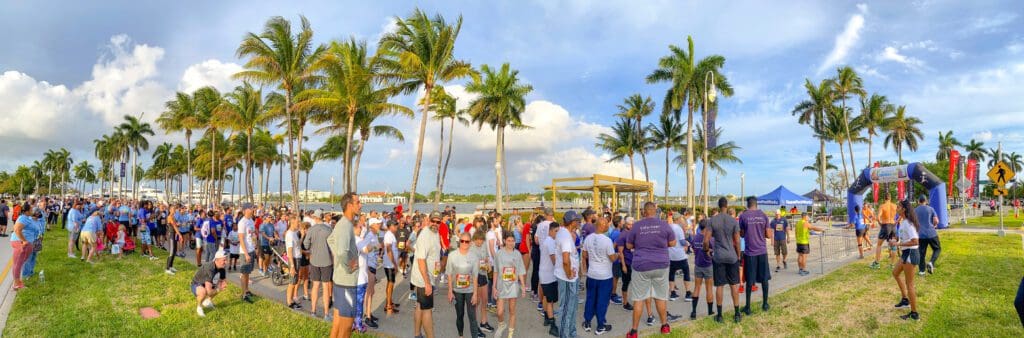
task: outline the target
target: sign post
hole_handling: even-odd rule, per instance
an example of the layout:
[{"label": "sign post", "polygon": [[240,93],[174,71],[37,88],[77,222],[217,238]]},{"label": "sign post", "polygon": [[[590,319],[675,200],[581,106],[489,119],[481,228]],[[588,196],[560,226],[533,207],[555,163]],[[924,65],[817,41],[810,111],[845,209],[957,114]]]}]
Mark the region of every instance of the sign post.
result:
[{"label": "sign post", "polygon": [[1001,143],[1000,141],[997,151],[996,162],[992,168],[988,171],[987,175],[995,185],[995,189],[993,190],[993,194],[999,196],[999,202],[998,209],[1000,224],[1000,228],[998,232],[998,236],[1005,236],[1004,228],[1003,211],[1002,213],[1003,197],[1008,193],[1004,186],[1014,178],[1015,174],[1012,168],[1004,162],[1002,161],[1001,152]]}]

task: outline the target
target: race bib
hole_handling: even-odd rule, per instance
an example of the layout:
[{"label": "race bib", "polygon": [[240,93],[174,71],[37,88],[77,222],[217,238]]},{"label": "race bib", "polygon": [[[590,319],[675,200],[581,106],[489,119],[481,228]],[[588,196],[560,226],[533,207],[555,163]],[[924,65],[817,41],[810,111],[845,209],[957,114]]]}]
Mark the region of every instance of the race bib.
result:
[{"label": "race bib", "polygon": [[777,231],[783,231],[783,225],[781,224],[776,224],[775,229]]},{"label": "race bib", "polygon": [[399,242],[398,244],[398,248],[401,249],[405,249],[405,242]]},{"label": "race bib", "polygon": [[465,288],[470,287],[471,283],[471,276],[464,274],[456,274],[455,284],[457,288]]},{"label": "race bib", "polygon": [[515,268],[513,267],[504,267],[502,270],[502,280],[509,282],[512,282],[516,280],[515,272]]},{"label": "race bib", "polygon": [[433,274],[434,276],[438,276],[440,273],[441,269],[441,265],[439,261],[435,262],[434,263]]}]

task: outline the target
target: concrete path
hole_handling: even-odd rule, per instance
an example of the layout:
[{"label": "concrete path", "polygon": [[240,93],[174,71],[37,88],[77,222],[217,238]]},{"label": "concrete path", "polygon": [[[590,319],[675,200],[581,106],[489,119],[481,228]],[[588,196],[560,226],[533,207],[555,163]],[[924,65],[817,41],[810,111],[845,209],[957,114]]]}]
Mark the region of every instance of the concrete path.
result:
[{"label": "concrete path", "polygon": [[[775,257],[769,252],[769,261],[773,271],[769,294],[775,294],[815,279],[856,260],[856,245],[852,230],[832,228],[827,236],[813,235],[811,241],[811,253],[807,261],[808,269],[813,274],[806,276],[798,276],[795,243],[790,241],[789,246],[788,269],[774,274]],[[367,331],[375,336],[394,337],[411,337],[415,302],[409,301],[409,282],[399,274],[393,295],[395,302],[400,304],[400,313],[390,317],[385,315],[383,307],[386,283],[380,281],[385,277],[380,271],[372,308],[373,314],[380,318],[380,329]],[[536,309],[536,303],[527,298],[520,298],[517,310],[517,322],[516,335],[524,337],[548,337],[548,329],[542,325],[541,315]],[[436,337],[458,337],[455,325],[455,311],[453,305],[447,302],[447,289],[438,287],[433,312]],[[252,276],[251,292],[259,296],[285,304],[285,286],[274,286],[269,277],[260,277],[257,271]],[[631,325],[631,313],[624,310],[621,305],[610,304],[607,315],[609,323],[613,328],[609,336],[625,336]],[[684,319],[671,324],[675,326],[685,325],[690,321],[688,316],[692,305],[681,298],[677,301],[669,302],[668,311],[674,314],[683,315]],[[582,328],[583,306],[580,304],[577,313],[578,336],[587,336],[595,334],[584,332]],[[660,324],[655,316],[655,326],[640,325],[641,335],[656,334]],[[732,304],[727,289],[723,308],[728,316],[732,316]],[[308,314],[311,302],[303,300],[299,312]],[[706,317],[706,305],[698,304],[698,319]],[[488,312],[488,323],[497,328],[496,315]],[[193,251],[188,250],[183,260],[194,264]],[[231,272],[228,280],[239,284],[239,273]],[[760,300],[761,292],[756,290],[752,298],[755,302]],[[740,294],[741,303],[745,303],[745,294]],[[580,293],[581,299],[586,297],[581,287]],[[704,303],[704,294],[699,302]],[[469,336],[468,326],[465,335]],[[824,256],[821,251],[827,251]]]},{"label": "concrete path", "polygon": [[10,237],[0,237],[0,266],[0,336],[2,336],[9,314],[13,305],[16,293],[12,288],[13,284],[13,274],[12,267],[13,263],[12,250],[10,243]]}]

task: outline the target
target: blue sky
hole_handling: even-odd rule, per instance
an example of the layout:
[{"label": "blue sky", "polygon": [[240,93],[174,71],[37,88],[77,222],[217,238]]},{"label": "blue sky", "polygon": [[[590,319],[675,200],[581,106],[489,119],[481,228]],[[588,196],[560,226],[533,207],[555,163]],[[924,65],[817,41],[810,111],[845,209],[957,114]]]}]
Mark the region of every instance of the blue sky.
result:
[{"label": "blue sky", "polygon": [[[804,78],[816,81],[832,75],[837,65],[851,65],[861,73],[868,91],[882,94],[923,120],[925,137],[918,152],[905,154],[908,160],[934,159],[937,132],[951,129],[960,140],[978,139],[993,147],[1000,140],[1007,151],[1024,152],[1024,136],[1016,126],[1024,122],[1024,20],[1020,3],[1009,1],[958,2],[950,1],[878,2],[650,1],[463,1],[423,2],[307,1],[286,4],[250,1],[104,2],[0,1],[0,18],[5,32],[0,40],[0,111],[0,171],[38,158],[48,148],[67,147],[77,160],[92,160],[92,140],[107,132],[122,114],[144,112],[143,119],[153,120],[174,91],[213,85],[226,90],[237,84],[228,78],[243,62],[233,54],[244,33],[259,30],[268,17],[278,15],[297,21],[299,13],[309,17],[319,42],[353,36],[373,42],[392,25],[394,16],[407,16],[416,6],[452,19],[461,14],[464,20],[456,54],[475,65],[509,62],[532,87],[525,121],[534,129],[506,134],[511,192],[537,191],[553,177],[585,175],[595,172],[629,176],[626,162],[605,163],[607,156],[594,148],[595,137],[613,123],[616,104],[635,92],[661,101],[666,85],[643,82],[670,44],[685,45],[686,35],[693,35],[698,57],[719,53],[728,59],[724,69],[737,94],[722,101],[719,125],[725,129],[723,138],[739,144],[744,164],[726,166],[729,174],[720,181],[718,191],[739,193],[739,172],[746,173],[746,193],[765,193],[782,183],[801,193],[814,188],[814,174],[799,169],[812,162],[818,146],[806,127],[798,125],[789,112],[802,99]],[[394,119],[385,122],[400,128],[408,141],[371,140],[363,160],[359,190],[405,190],[411,179],[418,120]],[[446,190],[461,192],[493,192],[494,133],[469,127],[456,129],[456,147]],[[432,191],[437,155],[437,124],[429,125],[419,192]],[[340,163],[323,163],[313,171],[310,188],[327,190],[330,176],[340,176]],[[660,195],[664,178],[664,152],[649,155],[650,173]],[[684,192],[682,171],[671,165],[672,194]],[[151,143],[184,142],[183,136],[159,134]],[[882,149],[879,139],[874,149],[875,158],[895,159],[893,151]],[[854,146],[859,166],[866,163],[867,145]],[[470,100],[457,82],[449,84],[463,105]],[[324,139],[315,135],[308,144],[318,147]],[[396,99],[411,106],[413,96]],[[839,153],[836,145],[828,145],[829,153]],[[637,157],[638,178],[643,173]]]}]

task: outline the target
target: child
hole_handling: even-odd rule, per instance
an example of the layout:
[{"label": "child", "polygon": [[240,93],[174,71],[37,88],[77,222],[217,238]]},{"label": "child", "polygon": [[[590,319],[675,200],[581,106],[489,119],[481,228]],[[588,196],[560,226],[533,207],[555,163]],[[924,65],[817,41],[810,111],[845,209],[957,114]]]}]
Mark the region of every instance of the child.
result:
[{"label": "child", "polygon": [[229,270],[237,270],[238,261],[239,257],[239,237],[235,229],[232,228],[228,236],[230,247],[229,246],[230,256],[230,266]]},{"label": "child", "polygon": [[143,257],[149,257],[151,261],[157,258],[152,255],[152,250],[151,246],[153,243],[153,237],[152,235],[155,229],[155,215],[151,213],[144,219],[145,223],[143,224],[139,224],[139,235],[142,248],[141,253]]},{"label": "child", "polygon": [[125,241],[126,230],[123,225],[119,225],[116,235],[116,240],[114,246],[112,244],[111,253],[118,255],[118,259],[123,258],[122,248],[124,247]]},{"label": "child", "polygon": [[515,238],[513,232],[505,231],[502,236],[504,243],[502,249],[495,254],[494,263],[493,293],[497,299],[497,310],[498,326],[494,336],[498,338],[507,326],[503,319],[505,309],[504,304],[508,302],[509,308],[508,337],[513,337],[515,328],[517,299],[526,293],[525,284],[525,270],[521,254],[514,250],[515,246]]}]

